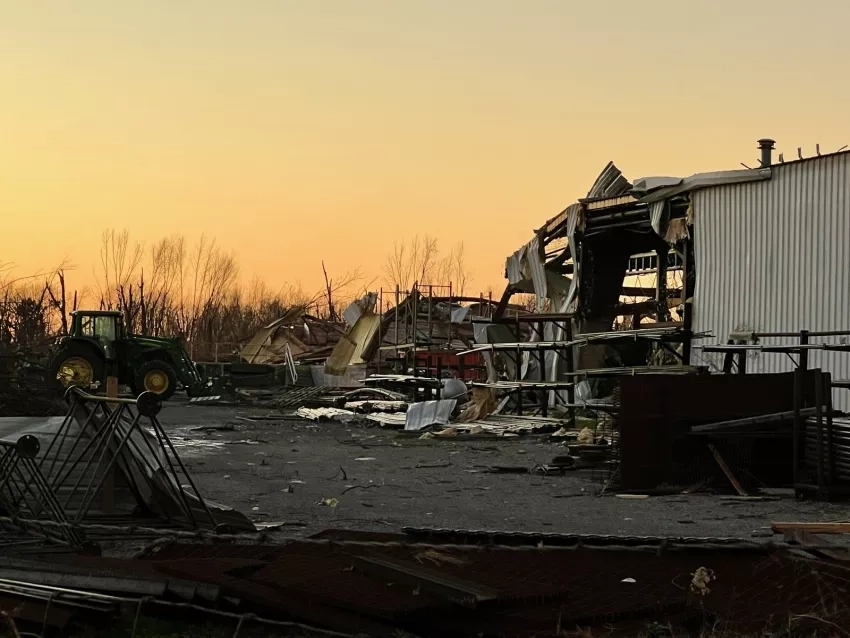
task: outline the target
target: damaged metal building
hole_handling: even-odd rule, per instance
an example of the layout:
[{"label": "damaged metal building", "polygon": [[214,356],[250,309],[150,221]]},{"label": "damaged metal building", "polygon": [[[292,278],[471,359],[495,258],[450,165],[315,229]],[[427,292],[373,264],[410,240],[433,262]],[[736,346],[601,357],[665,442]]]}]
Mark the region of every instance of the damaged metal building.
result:
[{"label": "damaged metal building", "polygon": [[[850,329],[850,154],[846,151],[795,159],[774,158],[774,141],[759,140],[759,168],[696,174],[686,178],[648,177],[630,183],[612,162],[607,165],[586,196],[543,224],[531,240],[506,260],[507,287],[501,301],[504,308],[514,294],[534,293],[540,313],[570,315],[574,335],[667,328],[681,335],[681,346],[664,345],[667,363],[708,368],[711,372],[723,371],[723,354],[702,352],[693,336],[710,335],[714,342],[755,333],[782,333],[797,336],[803,331],[836,332]],[[612,347],[607,341],[568,350],[554,348],[546,354],[546,378],[554,382],[568,371],[647,365],[657,353],[645,340],[636,338],[630,347]],[[850,358],[840,352],[812,351],[808,366],[830,372],[835,380],[850,379]],[[763,356],[756,350],[748,352],[748,372],[781,372],[794,369],[792,357]],[[564,333],[551,322],[538,341],[564,342]],[[850,409],[848,392],[837,391],[834,400],[837,408]],[[650,285],[644,285],[639,278],[649,273]]]}]

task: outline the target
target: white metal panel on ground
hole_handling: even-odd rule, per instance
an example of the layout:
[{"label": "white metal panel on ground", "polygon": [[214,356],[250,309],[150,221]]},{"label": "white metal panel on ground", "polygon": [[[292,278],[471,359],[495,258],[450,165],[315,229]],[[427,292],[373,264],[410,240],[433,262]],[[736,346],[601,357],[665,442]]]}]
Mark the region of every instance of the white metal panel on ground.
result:
[{"label": "white metal panel on ground", "polygon": [[[694,296],[693,330],[714,332],[717,342],[725,343],[731,331],[744,329],[761,332],[850,330],[850,153],[841,153],[792,163],[773,165],[771,180],[706,188],[693,194],[697,283]],[[814,351],[809,354],[810,368],[819,367],[832,373],[834,379],[850,379],[850,353]],[[793,370],[793,363],[786,354],[752,353],[747,369],[754,372],[778,372]],[[723,354],[707,354],[696,349],[692,363],[722,367]],[[835,390],[836,407],[850,411],[850,391]],[[764,340],[768,343],[797,343],[795,338]],[[840,338],[811,339],[815,342],[836,342]]]}]

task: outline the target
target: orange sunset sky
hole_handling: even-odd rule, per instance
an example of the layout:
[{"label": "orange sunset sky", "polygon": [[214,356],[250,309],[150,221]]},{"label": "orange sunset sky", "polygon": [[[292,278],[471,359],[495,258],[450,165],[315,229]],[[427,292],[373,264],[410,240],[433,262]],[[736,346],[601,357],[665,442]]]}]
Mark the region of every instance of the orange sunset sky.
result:
[{"label": "orange sunset sky", "polygon": [[0,262],[12,262],[19,274],[50,267],[67,257],[75,265],[72,286],[90,280],[104,227],[127,228],[134,239],[150,242],[175,231],[194,239],[205,233],[236,254],[244,280],[260,274],[274,287],[299,280],[306,288],[319,287],[322,258],[333,275],[357,266],[376,277],[394,240],[426,233],[437,237],[444,249],[462,239],[473,276],[472,292],[502,287],[504,257],[530,238],[532,229],[583,194],[611,158],[631,178],[755,166],[757,138],[772,136],[786,157],[813,153],[817,142],[825,153],[850,143],[850,37],[850,3],[845,0],[643,0],[359,0],[64,0],[0,0]]}]

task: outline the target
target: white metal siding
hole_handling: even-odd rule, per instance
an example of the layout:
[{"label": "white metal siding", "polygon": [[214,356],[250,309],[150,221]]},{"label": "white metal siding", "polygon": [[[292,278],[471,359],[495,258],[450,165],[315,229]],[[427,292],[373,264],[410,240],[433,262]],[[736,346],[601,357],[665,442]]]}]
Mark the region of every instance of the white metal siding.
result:
[{"label": "white metal siding", "polygon": [[[707,188],[693,194],[697,280],[694,298],[694,330],[714,332],[715,338],[703,342],[726,342],[731,330],[750,329],[758,332],[850,330],[850,152],[773,167],[771,180]],[[833,379],[850,379],[850,354],[815,352],[810,353],[810,367],[820,367],[833,373]],[[752,353],[747,363],[750,371],[775,372],[791,370],[794,366],[786,354]],[[722,356],[695,351],[695,361],[722,367]],[[850,391],[835,390],[836,407],[850,411]],[[796,339],[770,340],[792,344]],[[832,338],[811,341],[837,341]]]}]

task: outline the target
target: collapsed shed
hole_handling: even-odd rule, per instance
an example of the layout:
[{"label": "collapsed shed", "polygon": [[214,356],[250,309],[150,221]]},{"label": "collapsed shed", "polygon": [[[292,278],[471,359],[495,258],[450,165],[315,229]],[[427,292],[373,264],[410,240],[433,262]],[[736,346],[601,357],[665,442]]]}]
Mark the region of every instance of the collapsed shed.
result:
[{"label": "collapsed shed", "polygon": [[[692,335],[710,333],[723,342],[733,333],[798,333],[803,330],[827,332],[850,330],[850,250],[845,239],[850,236],[850,156],[847,151],[788,161],[773,161],[773,140],[760,140],[761,158],[759,168],[703,173],[684,178],[651,177],[629,182],[612,162],[607,165],[586,196],[540,226],[534,237],[506,260],[507,285],[502,304],[518,293],[534,292],[540,312],[570,314],[574,334],[667,327],[679,329],[684,337],[674,356],[682,365],[695,364],[722,372],[722,356],[692,350]],[[577,370],[633,364],[653,354],[646,346],[626,348],[590,344],[567,353],[548,353],[554,381],[558,358],[568,356]],[[832,351],[813,352],[810,365],[832,373],[836,379],[850,379],[850,357]],[[783,372],[794,368],[790,358],[762,357],[754,350],[750,367],[754,372]],[[850,395],[835,396],[837,408],[850,409]],[[650,286],[640,279],[649,274]]]}]

